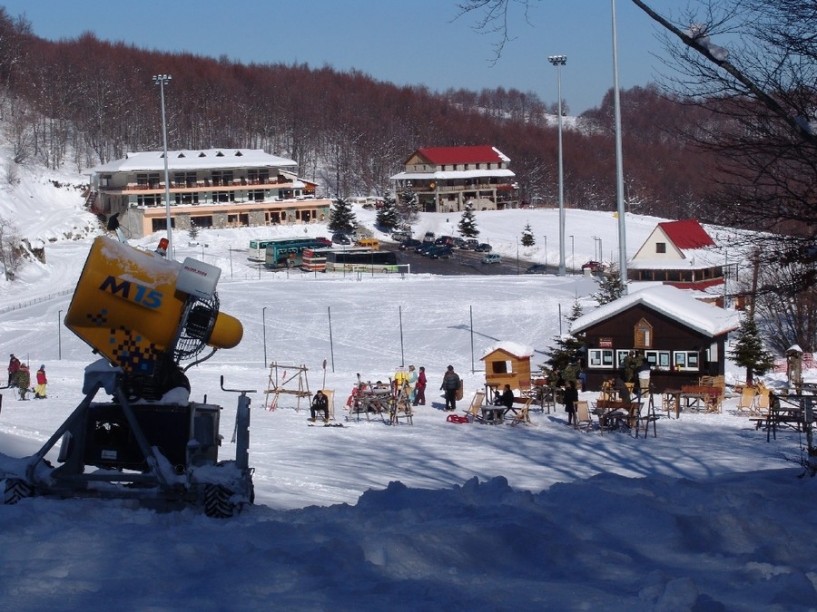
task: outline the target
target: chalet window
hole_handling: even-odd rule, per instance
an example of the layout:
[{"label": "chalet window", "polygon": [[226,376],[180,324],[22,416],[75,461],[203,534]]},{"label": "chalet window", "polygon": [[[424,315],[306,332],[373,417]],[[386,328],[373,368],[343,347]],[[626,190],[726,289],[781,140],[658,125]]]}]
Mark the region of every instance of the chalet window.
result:
[{"label": "chalet window", "polygon": [[697,371],[699,368],[699,356],[697,351],[675,351],[673,354],[673,362],[676,370],[688,370]]},{"label": "chalet window", "polygon": [[661,370],[670,370],[670,351],[645,350],[645,357],[652,369]]},{"label": "chalet window", "polygon": [[631,351],[629,350],[616,350],[616,367],[619,369],[623,368],[626,360]]},{"label": "chalet window", "polygon": [[512,365],[510,361],[494,361],[491,363],[492,369],[493,374],[504,374],[512,372]]},{"label": "chalet window", "polygon": [[666,249],[666,243],[664,242],[657,242],[655,246],[656,248],[656,253],[663,254],[667,252]]},{"label": "chalet window", "polygon": [[653,336],[653,330],[652,326],[649,322],[642,318],[634,327],[634,347],[640,349],[652,348]]},{"label": "chalet window", "polygon": [[614,351],[611,349],[590,349],[588,352],[588,363],[590,368],[604,368],[613,369],[614,365]]}]

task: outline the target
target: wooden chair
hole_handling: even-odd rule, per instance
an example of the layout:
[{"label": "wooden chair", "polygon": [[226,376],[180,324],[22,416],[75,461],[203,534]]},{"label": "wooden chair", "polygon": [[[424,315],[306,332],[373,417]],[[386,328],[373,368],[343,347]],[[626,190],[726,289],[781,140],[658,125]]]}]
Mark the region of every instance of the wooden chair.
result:
[{"label": "wooden chair", "polygon": [[329,420],[335,420],[334,401],[334,389],[321,389],[322,393],[326,396],[328,409]]},{"label": "wooden chair", "polygon": [[575,403],[574,427],[578,430],[586,432],[591,430],[593,428],[593,424],[588,402],[581,400]]},{"label": "wooden chair", "polygon": [[511,425],[514,426],[520,423],[530,424],[530,419],[529,412],[532,398],[521,397],[514,400],[514,404],[521,404],[521,406],[514,414]]},{"label": "wooden chair", "polygon": [[471,421],[484,422],[481,408],[485,400],[485,391],[477,391],[475,394],[468,409],[466,409],[465,413]]},{"label": "wooden chair", "polygon": [[768,414],[770,407],[770,390],[765,385],[759,384],[757,388],[757,394],[755,398],[755,401],[751,409],[751,413],[756,416],[763,417],[765,418]]},{"label": "wooden chair", "polygon": [[748,414],[752,415],[757,394],[755,387],[743,387],[740,397],[738,401],[737,408],[738,413],[741,413],[745,410]]}]

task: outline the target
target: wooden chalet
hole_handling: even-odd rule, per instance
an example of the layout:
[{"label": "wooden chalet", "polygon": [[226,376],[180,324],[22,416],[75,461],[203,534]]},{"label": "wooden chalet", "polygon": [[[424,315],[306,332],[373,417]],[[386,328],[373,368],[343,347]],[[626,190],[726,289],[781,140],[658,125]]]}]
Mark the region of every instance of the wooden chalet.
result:
[{"label": "wooden chalet", "polygon": [[724,284],[725,257],[714,241],[696,219],[660,222],[628,263],[628,280],[633,281],[655,281],[681,288],[701,290]]},{"label": "wooden chalet", "polygon": [[570,331],[575,336],[583,336],[587,351],[584,365],[587,376],[587,389],[600,390],[603,381],[617,376],[630,352],[635,351],[643,354],[652,366],[652,382],[655,390],[678,389],[683,385],[696,384],[700,377],[724,375],[725,366],[725,350],[728,333],[739,326],[739,314],[734,311],[721,309],[697,299],[688,291],[665,285],[659,285],[635,291],[614,301],[604,305],[574,321]]}]

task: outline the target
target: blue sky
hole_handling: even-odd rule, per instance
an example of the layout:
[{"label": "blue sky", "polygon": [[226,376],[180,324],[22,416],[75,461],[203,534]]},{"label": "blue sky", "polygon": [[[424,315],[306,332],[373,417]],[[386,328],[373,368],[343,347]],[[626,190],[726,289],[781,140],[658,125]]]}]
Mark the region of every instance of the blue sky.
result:
[{"label": "blue sky", "polygon": [[[186,51],[205,56],[260,63],[306,63],[313,67],[331,66],[342,71],[356,69],[378,80],[399,84],[424,85],[440,92],[450,87],[476,90],[499,87],[537,93],[547,104],[557,100],[555,70],[547,61],[547,55],[567,54],[567,65],[562,70],[562,93],[573,115],[599,105],[605,92],[612,86],[611,2],[607,0],[532,0],[527,23],[518,0],[512,0],[511,41],[498,61],[493,66],[495,36],[474,31],[475,17],[458,17],[457,0],[295,0],[233,0],[229,3],[206,0],[141,0],[132,3],[115,0],[0,0],[11,16],[25,15],[37,36],[53,40],[70,39],[90,30],[103,40],[123,41],[142,48],[169,51]],[[620,84],[624,88],[646,84],[667,68],[661,65],[662,48],[652,21],[627,0],[617,0]],[[655,0],[652,4],[662,12],[685,7],[687,0]]]}]

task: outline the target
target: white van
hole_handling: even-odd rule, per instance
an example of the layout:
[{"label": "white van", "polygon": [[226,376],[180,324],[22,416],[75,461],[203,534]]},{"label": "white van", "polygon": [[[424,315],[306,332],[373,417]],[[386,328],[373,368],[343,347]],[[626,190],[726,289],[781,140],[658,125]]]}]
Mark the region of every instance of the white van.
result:
[{"label": "white van", "polygon": [[484,255],[480,263],[487,264],[497,264],[501,263],[501,258],[499,254],[495,253],[489,253]]}]

